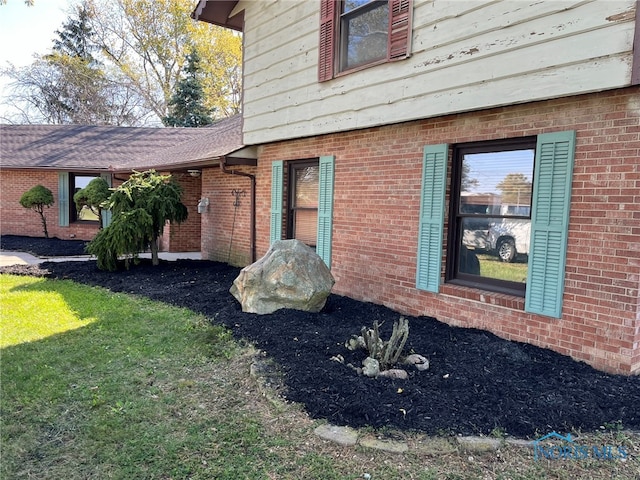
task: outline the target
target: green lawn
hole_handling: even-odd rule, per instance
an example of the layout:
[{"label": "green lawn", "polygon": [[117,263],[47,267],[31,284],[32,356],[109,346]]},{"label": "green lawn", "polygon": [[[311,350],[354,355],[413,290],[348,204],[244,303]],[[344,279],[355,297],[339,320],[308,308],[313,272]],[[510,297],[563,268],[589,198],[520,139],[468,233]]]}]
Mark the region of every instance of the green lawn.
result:
[{"label": "green lawn", "polygon": [[[143,299],[64,281],[0,275],[1,348],[1,412],[0,478],[5,479],[292,479],[362,479],[367,472],[373,479],[510,479],[631,478],[638,473],[638,436],[625,436],[624,442],[637,458],[624,463],[534,462],[530,449],[506,447],[497,453],[471,456],[457,453],[431,456],[393,454],[356,447],[341,447],[318,439],[312,431],[320,423],[310,420],[299,407],[264,395],[247,371],[255,352],[248,346],[238,345],[224,329],[211,326],[204,318],[192,312]],[[418,436],[408,434],[411,442]]]},{"label": "green lawn", "polygon": [[522,283],[526,282],[527,272],[527,262],[517,258],[515,262],[510,263],[504,262],[497,257],[497,256],[485,254],[477,254],[480,264],[481,276]]}]

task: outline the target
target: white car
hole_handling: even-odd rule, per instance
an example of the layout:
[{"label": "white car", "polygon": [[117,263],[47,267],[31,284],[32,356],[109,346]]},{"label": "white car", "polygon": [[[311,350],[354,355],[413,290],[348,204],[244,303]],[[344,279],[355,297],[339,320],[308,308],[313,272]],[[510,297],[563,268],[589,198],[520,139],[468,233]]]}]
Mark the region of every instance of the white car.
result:
[{"label": "white car", "polygon": [[505,262],[510,262],[514,261],[518,254],[529,255],[531,220],[527,219],[517,219],[503,218],[498,222],[493,224],[489,229],[487,237],[490,250],[496,253],[499,258]]}]

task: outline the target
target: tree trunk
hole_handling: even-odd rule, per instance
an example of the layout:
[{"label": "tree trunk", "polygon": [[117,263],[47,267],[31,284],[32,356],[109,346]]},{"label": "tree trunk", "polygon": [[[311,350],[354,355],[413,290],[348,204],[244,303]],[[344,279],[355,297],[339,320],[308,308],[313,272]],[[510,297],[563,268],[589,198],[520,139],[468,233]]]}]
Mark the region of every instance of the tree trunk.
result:
[{"label": "tree trunk", "polygon": [[152,261],[152,265],[155,266],[159,265],[158,248],[158,238],[154,237],[150,243],[151,255]]},{"label": "tree trunk", "polygon": [[43,212],[43,210],[41,206],[40,207],[40,208],[35,209],[36,211],[40,216],[45,238],[49,238],[47,227],[46,218]]}]

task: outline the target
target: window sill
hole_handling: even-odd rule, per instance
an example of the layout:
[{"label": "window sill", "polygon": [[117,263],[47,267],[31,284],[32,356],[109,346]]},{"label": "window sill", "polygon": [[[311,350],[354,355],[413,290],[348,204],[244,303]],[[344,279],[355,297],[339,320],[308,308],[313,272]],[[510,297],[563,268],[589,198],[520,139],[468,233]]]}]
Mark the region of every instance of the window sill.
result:
[{"label": "window sill", "polygon": [[523,297],[504,293],[500,293],[481,290],[476,288],[448,283],[441,286],[440,291],[441,294],[462,298],[490,305],[493,305],[516,310],[524,311],[525,300]]},{"label": "window sill", "polygon": [[379,60],[368,63],[354,67],[339,71],[339,72],[335,73],[334,78],[336,78],[354,73],[360,71],[382,64],[389,63],[388,59],[384,58],[384,59]]}]

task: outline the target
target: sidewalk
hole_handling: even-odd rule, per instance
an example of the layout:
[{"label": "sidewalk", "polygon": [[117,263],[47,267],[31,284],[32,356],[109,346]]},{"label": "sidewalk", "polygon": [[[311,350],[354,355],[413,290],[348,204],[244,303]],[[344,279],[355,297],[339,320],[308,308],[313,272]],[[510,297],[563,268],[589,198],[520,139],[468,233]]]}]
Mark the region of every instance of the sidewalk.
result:
[{"label": "sidewalk", "polygon": [[[37,257],[28,253],[13,251],[0,251],[0,267],[15,265],[34,265],[46,262],[86,261],[95,258],[88,255],[73,256],[65,257]],[[163,260],[172,261],[180,259],[187,259],[202,260],[201,252],[159,252],[159,258]],[[151,253],[145,253],[138,255],[142,258],[151,258]]]}]

